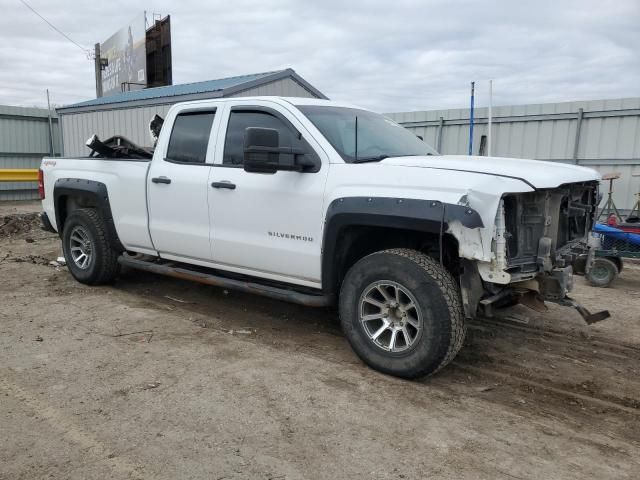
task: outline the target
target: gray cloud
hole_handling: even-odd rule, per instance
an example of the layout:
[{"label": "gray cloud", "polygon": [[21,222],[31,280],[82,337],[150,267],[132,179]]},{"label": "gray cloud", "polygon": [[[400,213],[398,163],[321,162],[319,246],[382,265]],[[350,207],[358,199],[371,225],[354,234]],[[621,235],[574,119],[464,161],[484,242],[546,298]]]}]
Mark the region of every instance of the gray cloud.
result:
[{"label": "gray cloud", "polygon": [[[207,2],[184,0],[180,2],[151,1],[145,5],[148,11],[172,14],[174,83],[181,83],[291,67],[331,98],[348,101],[380,111],[466,107],[470,80],[478,82],[478,105],[486,105],[486,80],[494,78],[494,104],[528,103],[633,96],[640,96],[640,3],[636,0],[601,1],[581,0],[521,2],[517,1],[405,1],[382,2],[344,1],[246,0]],[[41,105],[46,101],[44,90],[49,87],[54,103],[66,104],[94,97],[93,63],[77,48],[48,27],[16,0],[0,0],[0,104]],[[97,41],[103,41],[140,11],[130,1],[92,2],[30,0],[31,5],[80,44],[90,47]]]}]

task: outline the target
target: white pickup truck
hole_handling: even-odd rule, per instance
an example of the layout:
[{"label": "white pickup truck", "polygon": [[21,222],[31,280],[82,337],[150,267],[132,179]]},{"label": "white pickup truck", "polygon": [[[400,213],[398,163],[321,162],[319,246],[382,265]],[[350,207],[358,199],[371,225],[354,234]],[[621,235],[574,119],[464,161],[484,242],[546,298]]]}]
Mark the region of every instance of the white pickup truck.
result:
[{"label": "white pickup truck", "polygon": [[598,174],[590,169],[564,164],[515,159],[441,155],[409,131],[381,115],[353,106],[330,101],[298,98],[259,97],[187,102],[171,107],[152,152],[116,138],[108,149],[95,137],[88,143],[95,151],[87,158],[44,158],[40,178],[44,227],[59,233],[69,271],[78,281],[92,285],[114,281],[121,265],[314,306],[338,306],[343,330],[356,353],[370,366],[385,373],[410,378],[432,374],[452,360],[463,344],[466,319],[518,301],[534,308],[543,308],[545,300],[575,307],[589,324],[608,317],[608,312],[590,313],[567,296],[572,287],[572,264],[584,253],[598,199]]}]

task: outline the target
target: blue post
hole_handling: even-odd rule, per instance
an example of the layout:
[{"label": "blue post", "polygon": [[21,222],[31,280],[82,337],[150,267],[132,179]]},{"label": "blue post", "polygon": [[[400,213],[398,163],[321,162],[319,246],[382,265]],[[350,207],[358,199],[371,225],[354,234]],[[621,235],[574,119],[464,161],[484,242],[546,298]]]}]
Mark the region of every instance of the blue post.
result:
[{"label": "blue post", "polygon": [[470,123],[469,138],[468,155],[472,156],[473,152],[473,140],[474,118],[474,90],[475,82],[471,82],[471,89],[470,112]]}]

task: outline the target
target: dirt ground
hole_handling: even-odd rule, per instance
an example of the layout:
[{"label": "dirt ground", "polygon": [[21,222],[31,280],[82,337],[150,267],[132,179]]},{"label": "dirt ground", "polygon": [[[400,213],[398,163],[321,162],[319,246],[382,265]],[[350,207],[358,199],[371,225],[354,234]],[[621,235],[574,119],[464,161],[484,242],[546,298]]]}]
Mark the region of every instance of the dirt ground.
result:
[{"label": "dirt ground", "polygon": [[[128,270],[114,286],[89,288],[74,281],[65,268],[48,264],[60,254],[59,239],[25,223],[20,232],[0,235],[0,479],[340,479],[344,478],[403,479],[634,479],[640,477],[640,266],[628,265],[612,288],[596,289],[579,279],[574,296],[592,310],[609,308],[613,318],[589,328],[573,310],[552,306],[545,316],[517,307],[498,318],[470,322],[465,346],[453,364],[432,378],[410,382],[382,375],[364,366],[351,351],[338,326],[336,311],[308,309],[263,298]],[[0,209],[0,224],[10,211]]]}]

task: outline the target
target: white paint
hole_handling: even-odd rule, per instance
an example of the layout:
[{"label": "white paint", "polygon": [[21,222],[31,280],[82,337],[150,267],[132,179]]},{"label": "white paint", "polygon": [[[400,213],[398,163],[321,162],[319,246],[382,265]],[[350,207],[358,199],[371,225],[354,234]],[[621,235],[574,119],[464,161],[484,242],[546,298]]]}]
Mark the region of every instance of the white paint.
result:
[{"label": "white paint", "polygon": [[[57,178],[79,178],[100,181],[107,186],[117,233],[126,249],[147,253],[154,251],[162,256],[200,265],[308,286],[320,287],[322,244],[327,209],[333,200],[348,197],[378,197],[435,200],[456,205],[465,196],[469,207],[477,211],[485,226],[471,230],[451,221],[449,232],[459,240],[461,257],[477,261],[484,278],[497,283],[508,283],[509,277],[503,270],[505,263],[496,253],[496,216],[502,196],[507,193],[528,192],[535,188],[551,188],[566,183],[600,179],[592,169],[562,164],[489,157],[439,156],[389,158],[378,163],[346,164],[309,120],[296,108],[296,104],[348,105],[316,99],[257,97],[190,102],[176,105],[169,110],[152,162],[57,159],[57,165],[44,161],[46,198],[42,206],[51,219],[55,218],[53,203],[53,186]],[[221,166],[227,120],[231,106],[239,104],[265,106],[279,111],[299,130],[321,159],[323,167],[316,173],[278,172],[272,176]],[[164,160],[173,119],[180,111],[217,107],[205,166],[175,165]],[[235,190],[213,189],[210,182],[226,181],[237,184]],[[150,178],[164,175],[172,179],[171,185],[152,184]],[[309,237],[311,241],[292,240],[288,235]],[[270,231],[285,235],[269,235]]]},{"label": "white paint", "polygon": [[430,169],[441,169],[452,170],[451,176],[455,175],[455,170],[509,177],[521,179],[531,184],[536,188],[555,188],[565,183],[591,181],[600,179],[600,175],[590,168],[567,164],[534,160],[478,156],[458,155],[444,155],[442,156],[412,157],[397,157],[385,159],[382,164],[410,167],[420,167]]}]

